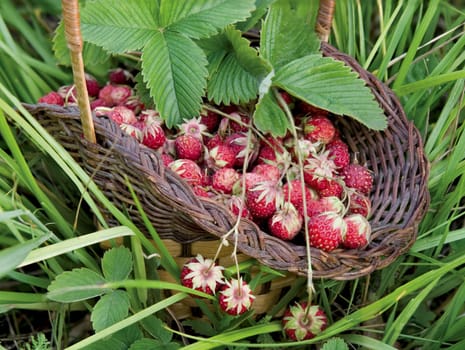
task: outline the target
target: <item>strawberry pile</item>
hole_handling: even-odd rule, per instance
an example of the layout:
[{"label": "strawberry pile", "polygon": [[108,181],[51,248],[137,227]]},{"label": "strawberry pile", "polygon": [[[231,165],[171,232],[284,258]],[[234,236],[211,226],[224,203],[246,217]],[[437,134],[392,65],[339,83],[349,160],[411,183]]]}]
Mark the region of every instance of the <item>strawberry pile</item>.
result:
[{"label": "strawberry pile", "polygon": [[[369,243],[371,230],[368,220],[371,206],[369,195],[373,186],[373,176],[367,167],[357,161],[339,132],[330,113],[293,98],[283,92],[282,96],[293,113],[297,130],[297,138],[290,134],[283,137],[277,137],[257,131],[253,126],[247,106],[232,106],[206,107],[199,116],[184,121],[175,128],[168,129],[157,111],[145,107],[135,93],[133,78],[126,70],[117,69],[110,72],[107,84],[101,87],[93,77],[87,75],[87,86],[92,110],[96,116],[109,118],[119,125],[123,131],[135,138],[142,144],[159,153],[165,165],[189,183],[197,196],[209,197],[228,207],[234,215],[252,220],[265,231],[285,241],[304,242],[307,234],[310,245],[328,252],[338,248],[356,249],[365,247]],[[65,86],[42,97],[38,102],[65,105],[76,104],[74,86]]]}]

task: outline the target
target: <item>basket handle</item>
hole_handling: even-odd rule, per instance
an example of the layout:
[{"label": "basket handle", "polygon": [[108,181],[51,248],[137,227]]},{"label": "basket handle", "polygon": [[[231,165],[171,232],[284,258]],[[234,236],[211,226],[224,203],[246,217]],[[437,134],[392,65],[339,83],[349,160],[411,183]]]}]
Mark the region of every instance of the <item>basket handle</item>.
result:
[{"label": "basket handle", "polygon": [[315,31],[322,41],[327,42],[330,34],[333,19],[336,2],[335,0],[320,0],[319,9],[315,26]]},{"label": "basket handle", "polygon": [[73,77],[76,89],[78,106],[79,107],[82,126],[85,139],[93,143],[96,143],[96,139],[90,104],[86,83],[84,65],[82,54],[83,44],[80,28],[80,20],[78,0],[62,0],[62,8],[65,33],[67,44],[70,51],[72,69],[73,73]]}]

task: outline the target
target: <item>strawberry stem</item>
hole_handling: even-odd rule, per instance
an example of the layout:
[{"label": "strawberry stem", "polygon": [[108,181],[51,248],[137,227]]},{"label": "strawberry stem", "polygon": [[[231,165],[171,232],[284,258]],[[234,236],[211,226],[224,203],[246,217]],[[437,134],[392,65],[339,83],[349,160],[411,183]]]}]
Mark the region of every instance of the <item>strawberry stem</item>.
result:
[{"label": "strawberry stem", "polygon": [[[308,269],[307,270],[307,282],[308,304],[311,305],[312,296],[315,291],[313,280],[313,273],[311,261],[311,253],[308,230],[308,216],[303,214],[304,218],[304,225],[306,246],[307,260]],[[290,123],[290,130],[294,139],[298,141],[298,137],[293,115],[284,99],[276,88],[273,88],[273,92],[278,102],[282,108],[284,112],[288,118]],[[300,147],[296,147],[297,156],[298,160],[298,166],[300,174],[300,178],[303,180],[304,176],[302,155]],[[303,195],[303,213],[307,213],[307,203],[305,195]],[[301,191],[305,194],[305,182],[301,180]]]}]

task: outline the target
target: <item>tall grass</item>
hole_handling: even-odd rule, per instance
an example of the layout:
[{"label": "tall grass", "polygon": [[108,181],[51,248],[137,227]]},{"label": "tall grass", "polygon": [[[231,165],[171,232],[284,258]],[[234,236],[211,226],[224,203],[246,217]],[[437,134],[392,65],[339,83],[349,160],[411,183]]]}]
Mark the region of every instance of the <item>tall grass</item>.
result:
[{"label": "tall grass", "polygon": [[[151,279],[151,269],[161,263],[174,274],[177,268],[172,260],[150,260],[147,268],[144,255],[158,252],[124,215],[114,208],[86,174],[25,112],[19,114],[20,102],[35,102],[39,96],[72,80],[67,69],[56,64],[52,51],[50,26],[44,26],[45,14],[59,14],[59,1],[36,2],[4,0],[0,2],[0,217],[2,231],[0,239],[0,307],[3,324],[9,327],[9,345],[25,346],[21,335],[42,331],[47,333],[53,347],[74,349],[107,346],[130,347],[120,339],[139,336],[135,325],[141,325],[147,338],[164,339],[173,349],[185,344],[185,349],[209,349],[221,346],[266,348],[307,347],[311,344],[339,338],[355,348],[382,349],[464,349],[465,257],[462,252],[465,245],[464,213],[465,171],[464,93],[465,89],[465,12],[459,2],[407,0],[362,1],[350,0],[338,1],[330,42],[340,50],[353,56],[368,70],[375,74],[400,97],[408,118],[420,129],[430,166],[429,188],[431,199],[429,210],[419,226],[417,239],[410,251],[388,267],[369,276],[348,282],[316,280],[317,298],[328,314],[332,324],[318,337],[307,342],[291,343],[280,338],[281,326],[279,321],[268,317],[258,320],[224,321],[207,335],[191,331],[190,327],[174,329],[163,324],[157,335],[144,321],[159,322],[150,316],[184,297],[182,290],[173,298],[151,302],[156,290],[168,287]],[[58,275],[78,267],[101,274],[101,252],[96,243],[125,236],[133,261],[131,278],[97,287],[125,289],[131,304],[130,314],[91,336],[71,339],[71,325],[82,324],[82,319],[93,309],[89,300],[78,300],[79,290],[67,290],[77,298],[67,305],[46,296],[47,287]],[[119,227],[109,229],[89,193],[103,202],[122,223]],[[41,329],[36,326],[25,327],[18,319],[25,314],[40,322],[49,317],[49,329]],[[100,226],[93,224],[94,215]]]}]

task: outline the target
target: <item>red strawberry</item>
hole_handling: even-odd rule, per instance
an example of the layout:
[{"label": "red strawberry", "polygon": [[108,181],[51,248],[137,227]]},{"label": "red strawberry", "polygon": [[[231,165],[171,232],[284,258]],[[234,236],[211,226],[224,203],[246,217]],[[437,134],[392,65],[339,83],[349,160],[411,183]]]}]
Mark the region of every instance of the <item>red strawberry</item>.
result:
[{"label": "red strawberry", "polygon": [[281,90],[279,93],[284,101],[289,107],[291,110],[294,106],[294,99],[290,94],[285,91]]},{"label": "red strawberry", "polygon": [[207,160],[209,167],[216,169],[221,168],[232,168],[234,164],[236,159],[236,155],[235,151],[231,147],[224,144],[219,144],[209,150]]},{"label": "red strawberry", "polygon": [[338,181],[334,179],[331,179],[325,182],[325,186],[320,186],[320,188],[318,191],[318,195],[321,197],[325,197],[334,196],[340,198],[341,198],[343,191],[343,187]]},{"label": "red strawberry", "polygon": [[229,125],[233,133],[234,132],[247,132],[250,122],[250,117],[241,113],[237,111],[238,112],[231,112],[230,114]]},{"label": "red strawberry", "polygon": [[211,197],[212,193],[207,190],[204,186],[196,185],[194,186],[193,187],[193,191],[197,196],[202,197],[208,198]]},{"label": "red strawberry", "polygon": [[187,159],[178,159],[169,164],[170,169],[177,173],[181,177],[185,180],[192,185],[200,185],[202,180],[202,172],[198,164],[191,160]]},{"label": "red strawberry", "polygon": [[174,160],[174,158],[170,155],[166,153],[162,153],[161,156],[162,161],[165,167],[168,167]]},{"label": "red strawberry", "polygon": [[296,341],[300,341],[313,338],[321,333],[327,326],[327,317],[323,310],[317,305],[310,305],[306,302],[300,302],[288,307],[284,314],[282,321],[284,331],[289,338],[290,339]]},{"label": "red strawberry", "polygon": [[226,203],[231,211],[236,217],[240,215],[241,217],[246,218],[250,218],[250,213],[244,202],[240,196],[233,195],[228,199]]},{"label": "red strawberry", "polygon": [[150,148],[154,149],[158,149],[165,145],[166,137],[164,130],[158,121],[152,118],[148,118],[145,123],[145,125],[142,130],[142,144]]},{"label": "red strawberry", "polygon": [[143,123],[138,122],[130,124],[124,123],[120,124],[120,128],[127,134],[133,137],[139,141],[140,142],[142,141],[143,135],[143,130],[142,132],[143,127]]},{"label": "red strawberry", "polygon": [[312,116],[317,115],[324,116],[328,116],[328,111],[322,109],[312,105],[303,101],[300,101],[299,106],[298,104],[299,111],[303,113],[304,114],[308,114]]},{"label": "red strawberry", "polygon": [[203,150],[203,145],[201,141],[197,138],[193,136],[188,134],[178,136],[175,140],[175,147],[177,158],[188,159],[195,161],[200,160]]},{"label": "red strawberry", "polygon": [[303,128],[304,133],[304,137],[312,142],[320,142],[324,144],[328,143],[334,138],[336,130],[334,125],[330,119],[326,117],[322,116],[314,116],[305,120]]},{"label": "red strawberry", "polygon": [[355,249],[364,248],[369,242],[370,237],[371,233],[371,228],[370,224],[367,219],[363,216],[359,214],[352,214],[343,218],[347,226],[347,230],[343,242],[343,246],[350,249]]},{"label": "red strawberry", "polygon": [[303,217],[291,203],[285,203],[282,209],[277,210],[268,220],[268,226],[271,234],[274,236],[286,241],[291,240],[298,234],[302,227],[303,221]]},{"label": "red strawberry", "polygon": [[256,173],[261,174],[269,180],[273,181],[277,183],[278,183],[281,177],[281,173],[278,167],[274,165],[270,164],[262,163],[264,164],[257,164],[252,170],[253,173]]},{"label": "red strawberry", "polygon": [[349,148],[347,144],[343,141],[338,138],[332,141],[326,145],[326,150],[329,151],[329,158],[333,160],[337,168],[342,168],[346,166],[350,163],[350,157]]},{"label": "red strawberry", "polygon": [[[283,196],[285,201],[289,201],[299,210],[303,207],[303,203],[302,180],[295,179],[288,182],[283,185]],[[305,198],[307,203],[308,202],[313,199],[316,200],[318,196],[315,191],[311,189],[304,183]]]},{"label": "red strawberry", "polygon": [[212,177],[212,188],[222,193],[227,194],[231,194],[233,189],[234,184],[240,179],[240,175],[235,169],[231,168],[221,168],[214,173]]},{"label": "red strawberry", "polygon": [[90,104],[91,110],[95,110],[100,107],[108,107],[103,99],[97,98],[90,102]]},{"label": "red strawberry", "polygon": [[134,111],[135,114],[138,114],[144,110],[145,106],[143,102],[136,96],[132,95],[134,96],[130,96],[122,105]]},{"label": "red strawberry", "polygon": [[117,68],[110,71],[109,74],[108,78],[110,83],[114,84],[123,85],[131,84],[134,78],[132,74],[128,71],[124,69],[120,68]]},{"label": "red strawberry", "polygon": [[49,93],[45,95],[38,99],[38,103],[43,103],[56,105],[63,106],[64,104],[64,100],[62,96],[62,95],[57,92],[52,91],[52,92]]},{"label": "red strawberry", "polygon": [[257,184],[250,188],[246,193],[246,203],[249,210],[252,216],[257,219],[263,219],[272,216],[278,206],[278,204],[282,202],[282,195],[281,190],[276,183],[272,181],[267,180]]},{"label": "red strawberry", "polygon": [[215,147],[219,145],[223,144],[223,140],[221,136],[219,134],[215,134],[207,140],[206,141],[206,146],[208,150],[210,150]]},{"label": "red strawberry", "polygon": [[133,124],[137,122],[137,119],[133,111],[123,106],[117,106],[112,108],[111,108],[108,113],[108,117],[118,124],[119,126],[123,123],[128,124]]},{"label": "red strawberry", "polygon": [[348,192],[349,204],[349,213],[357,214],[361,214],[367,218],[370,216],[371,208],[371,201],[369,197],[354,190],[349,190]]},{"label": "red strawberry", "polygon": [[342,242],[346,232],[346,225],[341,215],[333,212],[325,213],[311,217],[308,223],[308,233],[311,247],[315,247],[327,252],[331,251],[337,248]]},{"label": "red strawberry", "polygon": [[85,77],[87,92],[90,97],[96,97],[99,95],[100,87],[98,82],[95,78],[88,74],[86,74]]},{"label": "red strawberry", "polygon": [[201,111],[201,118],[200,120],[202,124],[206,126],[206,127],[209,132],[213,132],[217,130],[221,119],[219,115],[211,111],[205,109]]},{"label": "red strawberry", "polygon": [[106,84],[99,92],[98,98],[103,99],[108,106],[115,106],[124,104],[128,98],[132,95],[133,92],[130,86],[126,85],[120,85]]},{"label": "red strawberry", "polygon": [[333,196],[329,196],[327,197],[322,197],[318,200],[320,208],[323,212],[332,212],[343,215],[344,211],[345,211],[345,207],[343,203],[339,197]]},{"label": "red strawberry", "polygon": [[240,277],[239,279],[232,279],[229,281],[225,281],[225,284],[221,288],[219,295],[219,304],[222,310],[231,315],[235,316],[240,315],[244,313],[250,309],[255,298],[255,296],[253,295],[249,285]]},{"label": "red strawberry", "polygon": [[365,166],[358,164],[353,163],[348,165],[340,170],[340,175],[345,183],[347,187],[353,188],[359,191],[364,194],[368,194],[371,192],[373,185],[373,177],[370,171]]},{"label": "red strawberry", "polygon": [[230,135],[225,139],[224,143],[229,146],[233,148],[236,154],[236,160],[234,166],[238,168],[242,168],[245,160],[246,153],[249,152],[248,159],[248,163],[251,164],[254,162],[258,155],[259,149],[259,144],[255,136],[252,136],[249,144],[248,141],[247,133],[237,132]]},{"label": "red strawberry", "polygon": [[323,190],[329,186],[329,182],[335,177],[335,173],[336,167],[333,160],[329,159],[327,151],[322,153],[313,155],[306,160],[304,166],[304,181],[311,187],[318,191]]},{"label": "red strawberry", "polygon": [[319,142],[315,143],[305,139],[299,139],[292,145],[290,150],[293,158],[297,163],[298,161],[298,151],[300,151],[300,155],[304,161],[310,158],[319,153],[320,149],[321,149],[321,145]]},{"label": "red strawberry", "polygon": [[181,271],[181,276],[180,276],[182,285],[211,295],[215,294],[224,282],[223,271],[224,267],[216,265],[212,259],[204,259],[202,255],[198,254],[196,257],[189,260],[185,263]]},{"label": "red strawberry", "polygon": [[240,195],[242,192],[242,188],[243,182],[245,185],[245,190],[248,191],[253,187],[258,184],[268,181],[266,177],[262,174],[255,173],[251,172],[246,172],[248,173],[243,174],[241,178],[234,186],[233,191],[234,194]]}]

